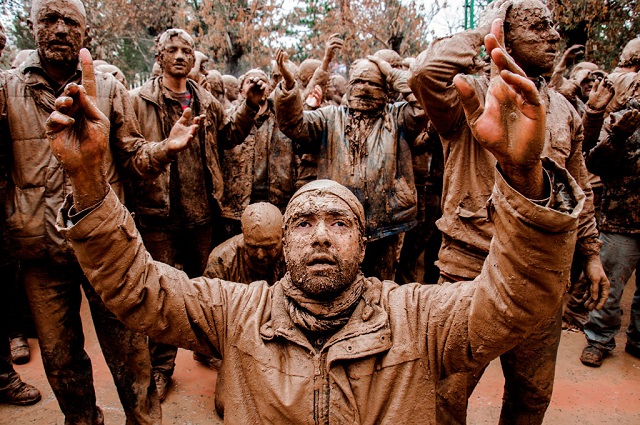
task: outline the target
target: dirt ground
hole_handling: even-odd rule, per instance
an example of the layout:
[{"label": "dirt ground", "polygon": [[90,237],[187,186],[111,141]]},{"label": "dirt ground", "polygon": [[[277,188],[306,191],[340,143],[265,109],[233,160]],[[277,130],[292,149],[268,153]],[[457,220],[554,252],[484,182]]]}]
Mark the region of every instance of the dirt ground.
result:
[{"label": "dirt ground", "polygon": [[[558,357],[554,395],[543,424],[550,425],[594,425],[599,424],[636,425],[640,423],[640,360],[624,352],[624,331],[617,336],[618,347],[599,369],[584,367],[578,359],[585,343],[584,334],[576,332],[563,331]],[[163,405],[163,424],[223,424],[214,412],[213,395],[217,373],[194,361],[190,352],[181,349],[178,354],[173,386]],[[44,374],[38,346],[36,339],[31,339],[32,359],[28,364],[15,367],[25,381],[38,386],[44,398],[34,406],[24,407],[0,405],[0,425],[43,424],[63,424],[64,420]],[[82,312],[85,325],[86,348],[93,362],[95,384],[98,402],[105,414],[106,424],[125,424],[125,419],[110,374],[102,356],[90,319],[86,300]],[[501,405],[503,379],[499,361],[494,361],[488,368],[472,397],[470,405],[468,424],[497,424]],[[626,289],[623,301],[623,330],[628,324],[628,313],[634,288],[633,277]]]}]

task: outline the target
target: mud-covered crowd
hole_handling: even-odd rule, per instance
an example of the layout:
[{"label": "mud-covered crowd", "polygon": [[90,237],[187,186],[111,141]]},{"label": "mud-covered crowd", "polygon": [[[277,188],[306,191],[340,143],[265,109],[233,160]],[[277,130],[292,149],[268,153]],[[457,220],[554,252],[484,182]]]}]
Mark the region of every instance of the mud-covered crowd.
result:
[{"label": "mud-covered crowd", "polygon": [[[81,0],[33,0],[29,24],[38,48],[18,54],[11,70],[0,72],[0,151],[3,203],[1,260],[4,277],[0,343],[0,402],[27,405],[40,401],[39,390],[22,381],[11,365],[30,359],[20,309],[28,301],[48,379],[67,424],[103,424],[105,419],[97,403],[80,317],[81,290],[87,297],[98,338],[129,424],[161,423],[161,404],[170,389],[178,346],[189,349],[197,360],[217,369],[216,410],[228,423],[364,424],[465,423],[468,399],[489,362],[500,356],[505,382],[500,424],[541,424],[552,395],[556,356],[563,326],[583,329],[588,342],[579,360],[597,368],[614,348],[621,321],[620,298],[640,258],[640,38],[628,42],[611,74],[590,62],[577,62],[584,48],[572,45],[556,61],[559,37],[546,6],[538,0],[495,0],[484,11],[478,27],[435,41],[416,58],[403,58],[389,49],[348,64],[348,76],[330,72],[344,43],[338,35],[328,36],[324,57],[294,64],[282,49],[276,51],[270,73],[252,68],[239,77],[220,74],[183,29],[168,29],[157,38],[154,77],[130,91],[120,70],[83,50],[88,24]],[[640,290],[635,290],[625,350],[640,358]]]}]

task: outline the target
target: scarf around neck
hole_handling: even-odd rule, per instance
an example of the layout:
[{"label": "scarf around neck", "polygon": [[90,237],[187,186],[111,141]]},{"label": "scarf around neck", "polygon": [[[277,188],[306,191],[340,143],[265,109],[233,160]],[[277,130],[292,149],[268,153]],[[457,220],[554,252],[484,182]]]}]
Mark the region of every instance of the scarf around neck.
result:
[{"label": "scarf around neck", "polygon": [[314,332],[326,332],[335,331],[346,324],[349,320],[353,311],[357,305],[366,288],[366,280],[360,272],[354,282],[339,295],[328,300],[320,300],[311,297],[294,285],[288,272],[282,280],[282,284],[286,305],[292,321],[303,330]]}]

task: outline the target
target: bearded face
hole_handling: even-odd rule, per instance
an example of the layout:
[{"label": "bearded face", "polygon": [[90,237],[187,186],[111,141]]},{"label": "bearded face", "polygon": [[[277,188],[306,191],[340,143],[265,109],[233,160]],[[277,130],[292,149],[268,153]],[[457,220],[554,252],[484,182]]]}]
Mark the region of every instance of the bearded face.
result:
[{"label": "bearded face", "polygon": [[364,255],[364,243],[356,217],[345,202],[336,196],[328,194],[302,195],[287,208],[292,209],[291,218],[287,223],[284,238],[284,251],[285,259],[293,284],[304,292],[319,299],[329,299],[341,293],[355,281]]},{"label": "bearded face", "polygon": [[45,61],[54,65],[66,67],[76,62],[78,58],[79,52],[83,45],[87,28],[85,15],[76,2],[65,0],[52,0],[39,3],[39,7],[32,15],[34,19],[30,22],[34,38],[40,54]]}]

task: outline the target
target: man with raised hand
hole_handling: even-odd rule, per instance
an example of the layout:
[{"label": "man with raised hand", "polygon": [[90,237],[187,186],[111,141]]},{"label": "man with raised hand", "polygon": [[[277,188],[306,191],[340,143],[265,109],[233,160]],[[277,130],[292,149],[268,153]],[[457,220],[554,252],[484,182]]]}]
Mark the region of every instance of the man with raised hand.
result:
[{"label": "man with raised hand", "polygon": [[[253,78],[247,78],[245,97],[232,112],[225,113],[222,105],[203,87],[188,77],[198,57],[193,39],[184,29],[172,28],[161,33],[156,43],[156,59],[162,70],[162,75],[148,80],[133,96],[133,105],[143,136],[149,140],[163,140],[187,108],[204,118],[203,124],[188,147],[173,156],[170,166],[154,178],[132,177],[131,184],[134,201],[131,205],[136,214],[136,222],[147,248],[155,260],[174,266],[181,263],[184,271],[191,277],[202,276],[211,249],[224,238],[221,231],[214,225],[220,221],[221,202],[224,190],[224,181],[219,152],[243,142],[254,126],[254,120],[269,83]],[[149,344],[153,372],[159,398],[164,400],[172,383],[177,347],[154,342],[152,338]]]},{"label": "man with raised hand", "polygon": [[492,80],[483,108],[472,86],[462,77],[455,79],[473,134],[499,160],[491,206],[495,235],[485,264],[474,284],[402,285],[363,276],[359,269],[365,249],[365,215],[361,203],[346,187],[329,180],[313,181],[295,193],[285,211],[283,247],[288,274],[273,286],[261,281],[250,285],[200,277],[195,279],[163,263],[153,261],[145,249],[131,217],[105,182],[103,168],[109,123],[82,87],[72,86],[59,104],[71,103],[79,108],[72,117],[58,109],[51,116],[48,134],[53,151],[72,179],[73,193],[58,216],[58,224],[74,248],[84,270],[102,298],[125,323],[153,337],[200,352],[221,352],[225,383],[225,421],[231,423],[349,423],[360,424],[437,422],[435,390],[439,381],[454,373],[475,371],[527,336],[532,326],[558,309],[568,277],[579,215],[584,205],[584,196],[573,179],[555,163],[539,158],[544,145],[546,109],[533,83],[515,72],[493,35],[487,41],[487,48],[502,71]]},{"label": "man with raised hand", "polygon": [[[421,53],[412,67],[412,75],[409,84],[440,135],[445,159],[442,207],[442,217],[436,222],[444,237],[437,264],[441,271],[441,281],[448,282],[466,281],[475,278],[482,271],[494,233],[494,225],[487,207],[494,184],[495,155],[476,136],[465,118],[462,102],[453,84],[457,74],[474,74],[485,64],[484,60],[478,60],[479,51],[495,17],[505,21],[499,35],[512,63],[535,83],[547,111],[544,154],[569,171],[578,182],[586,196],[585,208],[581,214],[577,246],[568,248],[572,254],[576,249],[585,257],[584,270],[591,284],[584,303],[588,308],[601,307],[607,298],[609,284],[599,257],[600,246],[594,213],[592,192],[588,183],[582,150],[583,131],[580,116],[563,96],[547,87],[544,78],[552,73],[559,34],[553,27],[550,10],[539,0],[497,0],[487,6],[478,28],[434,41],[426,51]],[[506,382],[501,423],[534,424],[542,422],[552,394],[556,355],[561,333],[561,306],[542,321],[527,339],[501,357]],[[451,377],[439,390],[441,412],[448,422],[465,423],[467,400],[481,376],[460,375]],[[486,93],[490,83],[487,77],[477,77],[470,80],[479,93]],[[554,282],[561,287],[564,282]]]},{"label": "man with raised hand", "polygon": [[95,73],[88,50],[82,52],[81,62],[79,56],[88,28],[85,9],[80,0],[34,0],[29,21],[37,48],[18,69],[8,71],[0,90],[0,129],[10,175],[7,226],[14,253],[21,263],[25,288],[30,304],[39,339],[45,372],[68,424],[103,423],[103,415],[96,403],[91,362],[84,349],[84,338],[80,316],[81,286],[87,296],[99,341],[112,375],[129,423],[160,423],[161,413],[151,375],[146,335],[129,330],[111,313],[94,292],[78,265],[72,248],[55,228],[55,217],[71,185],[68,175],[53,155],[47,142],[45,122],[56,107],[74,113],[75,105],[56,102],[56,97],[83,81],[95,96],[96,106],[110,119],[104,174],[105,181],[122,200],[124,195],[123,172],[151,177],[161,172],[171,160],[172,155],[186,147],[190,138],[183,136],[191,112],[187,112],[165,141],[147,142],[141,136],[127,90],[109,74]]}]

